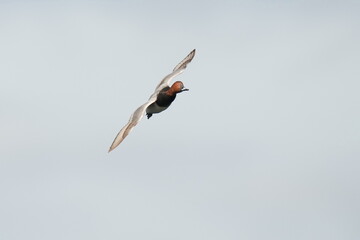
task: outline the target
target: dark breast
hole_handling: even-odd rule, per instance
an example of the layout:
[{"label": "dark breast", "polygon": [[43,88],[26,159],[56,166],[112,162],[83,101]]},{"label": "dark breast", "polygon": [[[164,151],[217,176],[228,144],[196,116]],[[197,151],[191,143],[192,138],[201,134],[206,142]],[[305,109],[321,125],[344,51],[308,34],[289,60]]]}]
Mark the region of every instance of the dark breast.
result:
[{"label": "dark breast", "polygon": [[166,107],[170,106],[170,105],[175,99],[177,94],[171,95],[166,94],[166,91],[170,89],[170,87],[164,87],[159,93],[156,102],[157,105],[161,107]]}]

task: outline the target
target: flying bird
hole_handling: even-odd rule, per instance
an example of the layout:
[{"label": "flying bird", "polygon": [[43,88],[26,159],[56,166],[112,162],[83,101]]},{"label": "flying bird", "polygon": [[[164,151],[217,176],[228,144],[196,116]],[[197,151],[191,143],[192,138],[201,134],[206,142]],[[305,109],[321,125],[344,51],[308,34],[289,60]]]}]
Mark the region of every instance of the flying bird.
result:
[{"label": "flying bird", "polygon": [[186,69],[187,65],[191,62],[195,55],[195,48],[177,65],[175,67],[171,73],[164,77],[156,87],[154,93],[150,97],[148,101],[136,109],[134,113],[131,116],[128,122],[120,131],[115,138],[113,142],[108,151],[109,152],[116,148],[125,138],[138,123],[146,113],[148,120],[154,113],[159,113],[163,111],[168,108],[175,99],[177,94],[188,90],[181,81],[176,81],[170,86],[169,84],[172,79],[182,73]]}]

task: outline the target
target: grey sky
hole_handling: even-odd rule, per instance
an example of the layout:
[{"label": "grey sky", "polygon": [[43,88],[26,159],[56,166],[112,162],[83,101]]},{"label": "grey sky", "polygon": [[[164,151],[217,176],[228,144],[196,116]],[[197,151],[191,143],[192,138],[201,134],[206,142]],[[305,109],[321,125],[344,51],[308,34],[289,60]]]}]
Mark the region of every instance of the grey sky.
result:
[{"label": "grey sky", "polygon": [[[360,233],[360,147],[359,79],[360,5],[357,1],[91,1],[50,2],[46,1],[0,1],[0,194],[0,239],[9,240],[36,239],[235,239],[360,239]],[[146,101],[159,81],[195,47],[198,54],[179,78],[190,91],[179,95],[170,108],[148,120],[144,118],[118,148],[108,155],[107,150],[117,133],[137,107]]]}]

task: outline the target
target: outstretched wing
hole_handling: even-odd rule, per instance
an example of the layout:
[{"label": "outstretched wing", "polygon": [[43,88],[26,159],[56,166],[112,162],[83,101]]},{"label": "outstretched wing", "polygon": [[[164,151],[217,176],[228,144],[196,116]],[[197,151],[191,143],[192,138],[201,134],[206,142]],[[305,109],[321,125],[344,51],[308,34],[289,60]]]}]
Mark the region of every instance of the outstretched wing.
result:
[{"label": "outstretched wing", "polygon": [[188,63],[190,63],[195,55],[195,53],[196,49],[194,49],[177,65],[173,70],[173,72],[179,69],[185,69]]},{"label": "outstretched wing", "polygon": [[195,55],[195,51],[197,51],[194,49],[174,68],[172,73],[168,74],[157,86],[155,90],[155,92],[158,91],[167,86],[169,86],[169,82],[175,77],[180,74],[186,69],[187,65],[187,64],[191,62]]},{"label": "outstretched wing", "polygon": [[116,148],[125,138],[138,123],[141,120],[145,113],[147,107],[151,104],[156,101],[156,95],[153,94],[150,98],[149,101],[137,108],[136,110],[131,116],[128,122],[119,132],[115,138],[111,146],[110,147],[108,152],[109,152]]}]

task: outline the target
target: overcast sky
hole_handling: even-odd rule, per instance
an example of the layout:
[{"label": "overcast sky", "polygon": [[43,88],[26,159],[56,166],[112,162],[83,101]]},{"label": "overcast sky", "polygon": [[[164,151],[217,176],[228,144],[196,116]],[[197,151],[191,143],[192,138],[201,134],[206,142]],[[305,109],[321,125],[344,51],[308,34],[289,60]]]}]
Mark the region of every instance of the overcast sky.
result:
[{"label": "overcast sky", "polygon": [[[10,1],[2,0],[0,6],[0,240],[46,240],[185,239],[276,240],[303,239],[360,240],[360,93],[360,3],[356,1],[254,1],[247,0],[197,1]],[[148,120],[144,118],[119,147],[108,155],[108,149],[114,138],[136,108],[145,102],[161,79],[195,47],[196,56],[183,74],[178,77],[190,91],[180,94],[170,108]]]}]

